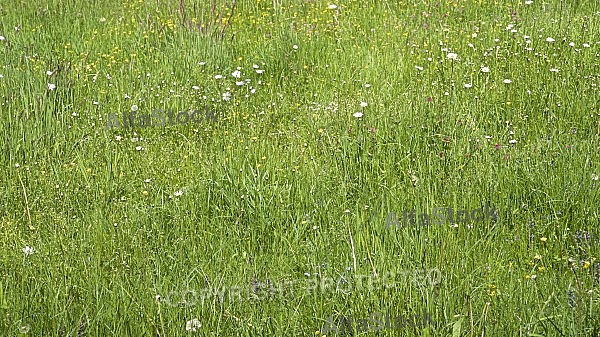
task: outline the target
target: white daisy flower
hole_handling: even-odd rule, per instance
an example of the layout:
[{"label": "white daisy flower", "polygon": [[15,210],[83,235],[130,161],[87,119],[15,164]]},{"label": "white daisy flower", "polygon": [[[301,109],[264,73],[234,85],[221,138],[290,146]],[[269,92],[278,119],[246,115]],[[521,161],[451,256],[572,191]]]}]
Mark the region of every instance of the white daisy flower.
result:
[{"label": "white daisy flower", "polygon": [[332,10],[337,8],[338,7],[334,4],[330,4],[328,7],[329,9],[333,9]]},{"label": "white daisy flower", "polygon": [[361,118],[364,114],[361,112],[357,112],[352,115],[357,118]]},{"label": "white daisy flower", "polygon": [[551,38],[552,37],[547,37],[546,40],[548,42],[555,42],[555,39]]},{"label": "white daisy flower", "polygon": [[48,83],[47,86],[48,90],[54,90],[56,89],[56,85],[51,83]]},{"label": "white daisy flower", "polygon": [[481,70],[481,72],[485,73],[489,73],[490,72],[490,68],[488,67],[482,67]]}]

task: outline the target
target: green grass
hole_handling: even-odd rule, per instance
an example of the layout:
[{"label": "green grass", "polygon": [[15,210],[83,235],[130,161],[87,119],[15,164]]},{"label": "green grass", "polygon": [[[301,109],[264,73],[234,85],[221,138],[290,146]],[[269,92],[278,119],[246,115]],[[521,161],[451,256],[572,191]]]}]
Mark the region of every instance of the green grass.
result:
[{"label": "green grass", "polygon": [[[407,316],[428,311],[435,323],[424,327],[363,332],[356,335],[407,336],[591,336],[600,333],[600,213],[600,121],[599,90],[600,4],[596,1],[406,1],[345,1],[332,10],[321,0],[260,1],[78,1],[15,1],[0,5],[0,141],[0,276],[0,336],[187,336],[186,323],[196,317],[202,324],[197,336],[317,336],[329,317],[351,316],[363,319],[376,312]],[[358,289],[348,294],[326,291],[221,303],[214,295],[203,304],[170,306],[164,299],[171,292],[251,285],[254,280],[277,283],[314,278],[335,278],[433,268],[441,270],[441,284],[421,287],[402,281],[393,289]],[[387,215],[415,209],[421,214],[438,207],[470,210],[488,203],[498,209],[499,221],[386,229]],[[142,115],[157,109],[188,111],[211,106],[216,112],[216,121],[131,129],[105,129],[109,115],[129,112],[135,104]],[[231,75],[240,67],[240,79]]]}]

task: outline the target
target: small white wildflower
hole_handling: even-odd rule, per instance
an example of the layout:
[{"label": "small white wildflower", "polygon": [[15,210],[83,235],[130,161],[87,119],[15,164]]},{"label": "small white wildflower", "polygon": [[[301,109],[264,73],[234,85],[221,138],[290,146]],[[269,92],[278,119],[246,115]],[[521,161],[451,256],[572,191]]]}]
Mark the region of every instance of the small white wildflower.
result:
[{"label": "small white wildflower", "polygon": [[260,68],[259,67],[259,65],[255,64],[253,64],[253,68],[256,69]]},{"label": "small white wildflower", "polygon": [[246,82],[244,81],[236,81],[236,85],[238,86],[242,86],[246,84]]},{"label": "small white wildflower", "polygon": [[136,146],[136,148],[134,148],[138,151],[141,151],[143,149],[142,146]]},{"label": "small white wildflower", "polygon": [[257,69],[255,70],[257,74],[262,74],[264,71],[265,70]]},{"label": "small white wildflower", "polygon": [[337,8],[338,7],[334,4],[330,4],[328,7],[329,9],[333,9],[332,10]]},{"label": "small white wildflower", "polygon": [[464,86],[466,88],[471,88],[472,87],[472,83],[465,83]]},{"label": "small white wildflower", "polygon": [[360,104],[361,108],[362,106],[363,108],[368,106],[368,103],[366,102],[361,102]]},{"label": "small white wildflower", "polygon": [[447,56],[448,59],[456,60],[458,59],[458,55],[455,53],[448,53]]},{"label": "small white wildflower", "polygon": [[364,114],[361,112],[357,112],[352,115],[356,118],[361,118]]},{"label": "small white wildflower", "polygon": [[198,63],[201,67],[202,66],[206,64],[207,63],[202,61]]},{"label": "small white wildflower", "polygon": [[25,246],[22,250],[25,256],[26,257],[34,253],[35,251],[35,249],[29,246]]},{"label": "small white wildflower", "polygon": [[593,174],[591,179],[596,181],[600,179],[600,178],[597,174]]},{"label": "small white wildflower", "polygon": [[518,141],[513,139],[508,142],[511,144],[516,144],[517,142]]},{"label": "small white wildflower", "polygon": [[569,45],[570,47],[574,47],[575,45],[575,43],[574,42],[570,42]]},{"label": "small white wildflower", "polygon": [[48,90],[52,90],[56,89],[56,85],[51,83],[48,83],[47,86]]},{"label": "small white wildflower", "polygon": [[5,39],[5,37],[0,35],[0,41],[4,41]]},{"label": "small white wildflower", "polygon": [[503,83],[508,84],[510,84],[512,81],[509,79],[505,79],[504,78]]},{"label": "small white wildflower", "polygon": [[241,74],[242,73],[238,70],[237,70],[233,72],[232,75],[235,78],[240,78]]},{"label": "small white wildflower", "polygon": [[186,322],[186,331],[189,331],[196,332],[202,325],[198,319],[193,319],[191,320]]},{"label": "small white wildflower", "polygon": [[489,73],[490,72],[490,68],[488,67],[482,67],[481,70],[481,72],[485,73]]},{"label": "small white wildflower", "polygon": [[199,90],[200,89],[199,86],[194,86],[196,85],[192,86],[192,89],[195,90]]},{"label": "small white wildflower", "polygon": [[546,40],[548,42],[555,42],[555,39],[551,38],[552,37],[547,37]]},{"label": "small white wildflower", "polygon": [[555,68],[551,68],[550,71],[551,72],[559,72],[559,69]]},{"label": "small white wildflower", "polygon": [[584,48],[588,48],[591,46],[587,43],[583,43],[582,45]]},{"label": "small white wildflower", "polygon": [[530,5],[534,2],[531,0],[527,0],[523,3],[526,5]]},{"label": "small white wildflower", "polygon": [[493,137],[491,136],[485,135],[487,136],[483,136],[487,139],[491,139]]},{"label": "small white wildflower", "polygon": [[49,70],[47,71],[46,72],[47,76],[51,76],[53,73],[54,72]]},{"label": "small white wildflower", "polygon": [[293,45],[293,49],[297,50],[298,48],[298,46],[297,45]]},{"label": "small white wildflower", "polygon": [[217,79],[221,79],[224,77],[221,75],[215,75],[214,78]]},{"label": "small white wildflower", "polygon": [[370,88],[371,86],[371,84],[368,84],[368,83],[363,86],[366,88]]},{"label": "small white wildflower", "polygon": [[132,105],[131,107],[131,111],[134,112],[138,110],[138,106],[136,105]]},{"label": "small white wildflower", "polygon": [[421,71],[422,69],[423,71],[423,67],[419,66],[415,66],[416,69]]}]

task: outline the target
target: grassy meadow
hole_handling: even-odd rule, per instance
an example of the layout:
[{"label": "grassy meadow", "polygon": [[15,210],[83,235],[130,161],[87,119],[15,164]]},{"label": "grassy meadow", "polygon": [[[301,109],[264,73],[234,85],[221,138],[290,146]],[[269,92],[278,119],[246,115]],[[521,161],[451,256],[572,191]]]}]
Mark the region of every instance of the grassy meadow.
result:
[{"label": "grassy meadow", "polygon": [[[12,1],[0,3],[0,336],[335,336],[323,328],[330,317],[367,318],[375,312],[408,316],[429,313],[432,322],[418,326],[353,332],[358,336],[600,336],[600,2],[595,0],[486,0],[342,1],[300,0]],[[331,280],[380,279],[387,273],[439,269],[441,281],[417,286],[410,277],[396,277],[394,287],[356,286],[346,293],[332,286],[315,291],[273,292],[272,284],[293,281],[324,285]],[[452,219],[438,225],[419,218],[435,209],[471,210],[487,206],[497,209],[497,220]],[[200,301],[201,290],[236,287],[264,293],[237,300],[214,294]],[[403,214],[415,209],[416,225],[404,224]],[[391,211],[399,221],[388,227]]]}]

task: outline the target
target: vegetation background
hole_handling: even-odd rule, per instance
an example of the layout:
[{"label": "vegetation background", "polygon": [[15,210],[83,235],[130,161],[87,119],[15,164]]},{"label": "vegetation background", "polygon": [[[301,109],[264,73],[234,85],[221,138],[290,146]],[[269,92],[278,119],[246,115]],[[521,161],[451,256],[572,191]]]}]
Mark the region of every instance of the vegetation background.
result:
[{"label": "vegetation background", "polygon": [[[597,336],[600,330],[600,235],[599,231],[600,119],[599,79],[600,3],[592,0],[570,1],[517,0],[357,1],[324,2],[319,0],[171,1],[14,1],[0,3],[0,316],[0,336],[180,336],[194,333],[205,336],[316,336],[329,316],[367,317],[372,311],[406,315],[429,312],[435,323],[424,327],[362,332],[356,335],[405,336]],[[392,289],[359,289],[349,294],[327,291],[231,302],[214,297],[202,305],[165,304],[168,293],[238,285],[262,285],[294,279],[335,278],[437,267],[443,275],[441,284],[417,288],[410,281]],[[414,209],[423,214],[436,207],[474,209],[488,202],[499,211],[499,221],[385,229],[388,213]],[[208,106],[216,111],[216,121],[131,129],[105,129],[108,115],[168,109],[186,112]]]}]

